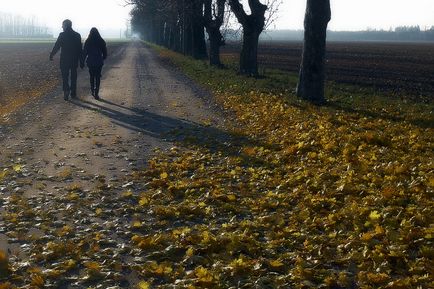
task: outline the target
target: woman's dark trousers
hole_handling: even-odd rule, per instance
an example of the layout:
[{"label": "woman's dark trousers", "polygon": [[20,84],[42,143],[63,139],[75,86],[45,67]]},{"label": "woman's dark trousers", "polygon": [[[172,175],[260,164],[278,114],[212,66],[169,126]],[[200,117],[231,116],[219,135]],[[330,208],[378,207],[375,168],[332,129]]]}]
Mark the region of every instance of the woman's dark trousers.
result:
[{"label": "woman's dark trousers", "polygon": [[100,97],[99,96],[100,84],[101,76],[102,66],[91,66],[93,67],[89,67],[90,81],[92,95],[96,98]]}]

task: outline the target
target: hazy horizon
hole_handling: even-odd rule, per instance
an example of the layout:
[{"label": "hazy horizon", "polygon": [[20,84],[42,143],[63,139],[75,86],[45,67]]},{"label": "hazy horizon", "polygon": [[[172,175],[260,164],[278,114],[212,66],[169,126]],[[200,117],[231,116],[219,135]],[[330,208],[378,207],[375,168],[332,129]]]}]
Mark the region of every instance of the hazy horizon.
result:
[{"label": "hazy horizon", "polygon": [[[43,26],[47,26],[55,38],[61,30],[61,22],[67,18],[72,20],[74,29],[79,32],[85,37],[91,27],[97,27],[105,37],[119,37],[126,28],[129,17],[129,12],[132,6],[126,5],[124,0],[96,0],[88,1],[82,0],[70,1],[60,0],[56,1],[44,0],[35,1],[29,0],[2,1],[7,5],[0,5],[0,12],[29,17],[35,16]],[[387,30],[400,26],[420,26],[422,31],[434,25],[434,7],[431,0],[414,0],[410,2],[406,0],[366,0],[362,1],[354,0],[331,0],[332,12],[332,19],[329,24],[329,31],[363,31],[368,29]],[[306,0],[285,0],[280,7],[277,18],[267,29],[271,30],[302,30]]]}]

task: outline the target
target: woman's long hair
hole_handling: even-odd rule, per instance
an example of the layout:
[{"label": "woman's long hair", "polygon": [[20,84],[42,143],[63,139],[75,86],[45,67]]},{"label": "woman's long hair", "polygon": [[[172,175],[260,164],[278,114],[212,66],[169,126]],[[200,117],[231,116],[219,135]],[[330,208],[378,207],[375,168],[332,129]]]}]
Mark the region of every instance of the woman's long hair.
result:
[{"label": "woman's long hair", "polygon": [[86,42],[91,43],[99,43],[103,40],[97,28],[93,27],[94,28],[91,28],[89,35],[86,41]]}]

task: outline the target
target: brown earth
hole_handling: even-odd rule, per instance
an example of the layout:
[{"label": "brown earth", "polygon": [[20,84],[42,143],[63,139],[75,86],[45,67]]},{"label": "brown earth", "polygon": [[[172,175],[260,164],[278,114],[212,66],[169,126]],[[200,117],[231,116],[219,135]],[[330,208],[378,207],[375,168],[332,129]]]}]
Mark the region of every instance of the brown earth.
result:
[{"label": "brown earth", "polygon": [[[340,83],[370,87],[383,91],[391,92],[395,95],[428,100],[433,100],[434,90],[434,43],[394,43],[372,42],[333,42],[328,44],[327,59],[327,80]],[[259,61],[262,73],[264,68],[279,69],[296,73],[298,72],[301,60],[302,42],[262,42],[259,48]],[[222,50],[223,57],[230,60],[237,60],[240,45],[235,43],[228,43]]]},{"label": "brown earth", "polygon": [[57,84],[59,80],[58,74],[54,66],[48,61],[49,52],[53,43],[2,43],[0,47],[0,114],[13,111],[18,107],[25,103],[30,99],[41,96],[54,88]]},{"label": "brown earth", "polygon": [[[53,90],[59,83],[61,79],[58,67],[58,62],[59,52],[56,56],[54,62],[50,62],[48,57],[54,43],[45,42],[41,43],[29,43],[23,42],[21,43],[0,43],[0,115],[12,112],[24,104]],[[108,42],[108,53],[111,54],[122,44],[114,42]]]}]

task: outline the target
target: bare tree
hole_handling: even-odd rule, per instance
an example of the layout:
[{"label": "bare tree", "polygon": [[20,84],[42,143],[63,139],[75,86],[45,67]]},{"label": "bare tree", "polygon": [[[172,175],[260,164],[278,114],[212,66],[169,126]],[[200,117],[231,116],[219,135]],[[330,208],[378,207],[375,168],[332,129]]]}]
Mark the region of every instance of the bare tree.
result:
[{"label": "bare tree", "polygon": [[198,59],[202,59],[207,57],[204,26],[203,11],[204,0],[168,0],[164,1],[156,0],[126,0],[127,5],[135,5],[131,13],[132,19],[132,25],[135,30],[141,32],[143,37],[148,41],[179,51],[192,56]]},{"label": "bare tree", "polygon": [[205,27],[209,36],[210,44],[210,50],[209,55],[210,61],[210,65],[221,66],[220,53],[220,47],[225,44],[224,38],[221,33],[221,26],[223,25],[225,14],[225,8],[226,0],[204,0],[204,19]]},{"label": "bare tree", "polygon": [[[258,76],[258,61],[257,61],[259,37],[265,28],[272,23],[275,18],[275,13],[282,2],[281,0],[262,0],[262,4],[260,0],[229,0],[230,7],[235,16],[242,27],[243,32],[242,41],[243,41],[242,48],[240,55],[240,73],[252,76]],[[244,9],[243,4],[246,1],[248,5],[248,9]],[[246,14],[249,9],[251,14]]]},{"label": "bare tree", "polygon": [[38,19],[34,16],[28,17],[30,18],[25,18],[19,15],[14,15],[10,14],[0,13],[0,37],[15,38],[19,37],[20,38],[41,38],[50,37],[53,35],[50,35],[47,27],[43,25],[39,24]]},{"label": "bare tree", "polygon": [[240,73],[253,76],[258,76],[258,62],[257,60],[259,36],[262,32],[265,26],[265,11],[267,10],[267,6],[263,4],[258,0],[249,0],[248,2],[251,13],[250,15],[247,14],[239,0],[229,0],[230,6],[238,21],[242,25],[243,31],[243,43],[240,58]]},{"label": "bare tree", "polygon": [[204,59],[208,58],[205,38],[205,33],[204,12],[203,14],[204,8],[204,0],[190,0],[191,7],[189,6],[190,15],[190,20],[192,40],[192,56],[197,59]]},{"label": "bare tree", "polygon": [[307,0],[307,4],[304,25],[305,29],[304,38],[304,43],[302,59],[299,76],[299,80],[297,88],[297,96],[315,103],[321,104],[325,102],[324,90],[325,80],[325,61],[326,43],[327,25],[331,18],[330,0]]}]

